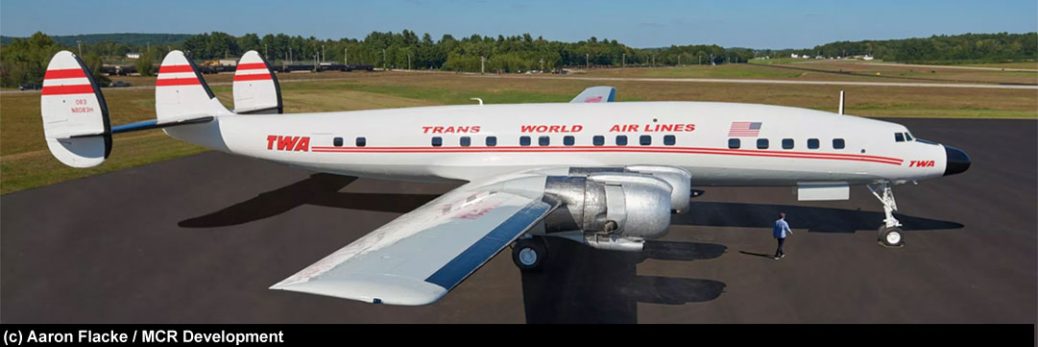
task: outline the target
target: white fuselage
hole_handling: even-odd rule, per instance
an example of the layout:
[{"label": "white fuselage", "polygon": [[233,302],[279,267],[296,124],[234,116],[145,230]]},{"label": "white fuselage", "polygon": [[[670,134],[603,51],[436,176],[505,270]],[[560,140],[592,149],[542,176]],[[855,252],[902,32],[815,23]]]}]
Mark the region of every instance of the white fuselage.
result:
[{"label": "white fuselage", "polygon": [[[895,142],[895,134],[909,132],[904,126],[894,123],[799,108],[749,104],[703,102],[625,102],[619,103],[581,104],[574,103],[442,106],[346,112],[273,115],[235,115],[218,117],[217,122],[165,129],[171,136],[232,153],[280,162],[322,172],[389,179],[475,181],[524,170],[557,167],[620,167],[632,165],[676,166],[691,171],[695,185],[794,185],[804,182],[844,182],[861,185],[878,181],[902,182],[941,176],[945,169],[946,154],[942,145],[910,140]],[[768,139],[768,149],[758,149],[758,139]],[[732,122],[756,123],[760,126],[734,126]],[[834,139],[843,139],[844,148],[834,148]],[[730,139],[739,139],[739,148],[730,148]],[[651,144],[642,145],[642,136],[650,137]],[[617,136],[626,136],[627,144],[618,143]],[[486,138],[493,137],[497,144],[489,146]],[[603,142],[595,143],[595,136],[602,136]],[[547,137],[549,143],[543,146],[541,137]],[[439,138],[440,146],[433,146],[434,138]],[[529,136],[528,146],[520,139]],[[461,145],[467,136],[468,146]]]}]

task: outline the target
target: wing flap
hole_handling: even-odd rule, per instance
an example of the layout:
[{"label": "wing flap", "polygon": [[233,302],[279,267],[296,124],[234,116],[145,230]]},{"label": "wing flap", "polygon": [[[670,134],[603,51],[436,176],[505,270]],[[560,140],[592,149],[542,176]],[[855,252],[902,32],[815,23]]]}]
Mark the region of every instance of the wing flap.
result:
[{"label": "wing flap", "polygon": [[456,286],[552,210],[555,206],[545,202],[538,196],[485,189],[461,189],[451,192],[413,211],[374,231],[275,285],[270,288],[331,296],[367,302],[403,305],[422,305],[434,302]]}]

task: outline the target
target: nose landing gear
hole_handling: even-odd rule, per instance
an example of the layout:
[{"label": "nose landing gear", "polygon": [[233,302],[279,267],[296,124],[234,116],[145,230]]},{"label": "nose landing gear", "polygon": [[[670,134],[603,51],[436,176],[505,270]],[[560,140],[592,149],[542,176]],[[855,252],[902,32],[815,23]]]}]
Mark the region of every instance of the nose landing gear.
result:
[{"label": "nose landing gear", "polygon": [[884,206],[884,210],[885,216],[884,223],[878,230],[878,242],[885,247],[900,247],[904,246],[902,234],[902,224],[893,216],[893,212],[897,210],[896,202],[893,195],[892,188],[889,182],[882,182],[872,185],[867,185],[867,187],[872,193]]}]

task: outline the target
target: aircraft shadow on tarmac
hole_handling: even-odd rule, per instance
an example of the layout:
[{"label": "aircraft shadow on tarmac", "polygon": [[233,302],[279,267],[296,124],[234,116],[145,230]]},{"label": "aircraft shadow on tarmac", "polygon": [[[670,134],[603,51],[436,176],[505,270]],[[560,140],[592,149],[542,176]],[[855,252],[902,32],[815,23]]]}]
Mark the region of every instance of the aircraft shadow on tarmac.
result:
[{"label": "aircraft shadow on tarmac", "polygon": [[647,241],[641,253],[599,250],[584,246],[572,241],[548,237],[549,255],[540,271],[521,273],[526,317],[528,323],[637,323],[637,302],[676,305],[689,303],[710,301],[720,297],[727,284],[716,280],[637,275],[637,264],[647,259],[689,261],[718,258],[726,252],[727,247],[719,244],[660,241]]},{"label": "aircraft shadow on tarmac", "polygon": [[[358,179],[354,177],[325,174],[314,174],[308,178],[284,187],[260,194],[253,198],[205,215],[184,220],[177,224],[183,228],[207,228],[237,225],[275,216],[306,204],[330,207],[372,211],[406,213],[439,196],[434,194],[362,193],[342,193],[338,191]],[[693,201],[690,213],[674,216],[671,222],[675,225],[687,225],[723,227],[770,228],[778,212],[786,212],[791,226],[798,229],[805,228],[812,232],[852,233],[858,230],[876,230],[884,218],[881,212],[802,206]],[[908,216],[897,214],[898,219],[903,223],[905,229],[914,231],[963,228],[959,223]]]},{"label": "aircraft shadow on tarmac", "polygon": [[[882,212],[877,212],[817,207],[759,204],[708,202],[699,202],[693,201],[689,213],[672,217],[671,225],[688,225],[722,227],[771,228],[779,212],[786,212],[789,224],[795,229],[806,229],[810,232],[839,233],[853,233],[859,230],[877,230],[885,217]],[[905,230],[915,231],[957,229],[965,227],[959,223],[895,214]]]},{"label": "aircraft shadow on tarmac", "polygon": [[[637,265],[647,259],[690,261],[718,258],[726,252],[727,247],[719,244],[661,241],[648,241],[642,253],[596,250],[568,240],[548,238],[549,254],[541,271],[521,273],[526,316],[529,323],[569,322],[574,323],[637,323],[637,302],[674,305],[715,300],[725,290],[725,283],[714,280],[637,275]],[[361,193],[341,193],[341,189],[353,182],[357,178],[324,174],[315,174],[306,179],[205,215],[181,221],[178,226],[189,228],[206,228],[237,225],[275,216],[306,204],[348,209],[404,213],[412,210],[436,198],[437,194]],[[858,230],[875,230],[884,218],[881,212],[800,206],[711,202],[693,202],[691,213],[673,216],[671,224],[722,227],[769,228],[778,212],[787,212],[787,219],[794,228],[806,228],[812,232],[852,233]],[[959,223],[898,215],[905,228],[911,230],[955,229],[964,227]]]}]

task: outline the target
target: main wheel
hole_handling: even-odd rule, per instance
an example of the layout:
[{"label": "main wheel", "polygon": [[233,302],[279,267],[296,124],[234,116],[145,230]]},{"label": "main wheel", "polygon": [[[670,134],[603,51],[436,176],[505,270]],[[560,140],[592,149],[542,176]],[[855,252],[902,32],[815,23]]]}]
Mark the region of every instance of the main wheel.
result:
[{"label": "main wheel", "polygon": [[517,267],[524,271],[532,271],[539,270],[543,263],[547,255],[546,247],[544,241],[539,238],[532,238],[528,239],[521,239],[514,242],[512,249],[512,258]]},{"label": "main wheel", "polygon": [[879,241],[883,246],[890,247],[900,247],[904,245],[903,238],[902,229],[897,227],[884,227],[886,226],[880,228],[879,235]]}]

